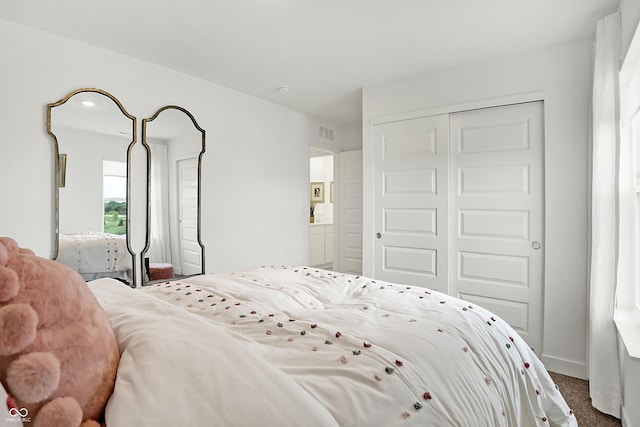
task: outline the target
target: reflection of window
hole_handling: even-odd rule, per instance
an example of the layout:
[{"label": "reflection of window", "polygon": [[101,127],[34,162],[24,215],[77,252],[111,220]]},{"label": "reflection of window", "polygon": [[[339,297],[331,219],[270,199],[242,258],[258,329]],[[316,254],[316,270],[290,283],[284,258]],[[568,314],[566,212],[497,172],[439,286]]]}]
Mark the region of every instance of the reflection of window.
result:
[{"label": "reflection of window", "polygon": [[103,229],[105,233],[121,235],[126,234],[126,216],[127,212],[126,201],[127,188],[126,175],[126,162],[103,161],[103,186],[104,224]]}]

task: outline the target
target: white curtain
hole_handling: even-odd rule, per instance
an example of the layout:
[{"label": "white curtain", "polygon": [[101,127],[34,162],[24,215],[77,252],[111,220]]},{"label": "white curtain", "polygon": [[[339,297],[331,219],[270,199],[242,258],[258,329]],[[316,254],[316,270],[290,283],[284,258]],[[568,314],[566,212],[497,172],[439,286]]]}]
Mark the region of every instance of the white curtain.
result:
[{"label": "white curtain", "polygon": [[616,13],[602,19],[597,23],[594,60],[593,103],[593,140],[591,273],[590,278],[588,356],[590,391],[593,406],[600,411],[619,418],[621,402],[620,372],[617,345],[617,334],[613,319],[616,293],[618,249],[618,172],[620,132],[619,127],[619,67],[620,15]]},{"label": "white curtain", "polygon": [[150,183],[150,245],[147,255],[150,261],[156,263],[171,263],[169,220],[168,179],[168,161],[167,144],[150,144],[152,153],[151,158]]}]

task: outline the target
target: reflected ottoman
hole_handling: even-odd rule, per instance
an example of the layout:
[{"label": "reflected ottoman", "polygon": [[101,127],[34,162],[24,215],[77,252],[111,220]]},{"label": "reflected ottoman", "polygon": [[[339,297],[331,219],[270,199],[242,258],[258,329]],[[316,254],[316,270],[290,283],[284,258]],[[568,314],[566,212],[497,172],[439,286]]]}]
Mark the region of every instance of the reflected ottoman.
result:
[{"label": "reflected ottoman", "polygon": [[173,269],[173,265],[168,263],[149,263],[149,278],[151,281],[168,279],[172,279],[174,276]]}]

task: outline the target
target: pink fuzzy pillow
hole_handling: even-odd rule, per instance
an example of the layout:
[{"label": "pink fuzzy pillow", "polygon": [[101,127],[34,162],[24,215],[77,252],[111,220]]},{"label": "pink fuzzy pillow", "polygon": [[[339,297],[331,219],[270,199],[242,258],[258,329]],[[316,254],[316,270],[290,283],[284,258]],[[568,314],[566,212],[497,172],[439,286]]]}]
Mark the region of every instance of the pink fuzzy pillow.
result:
[{"label": "pink fuzzy pillow", "polygon": [[6,401],[11,415],[21,419],[25,426],[46,427],[84,427],[97,426],[113,388],[119,360],[118,348],[114,333],[102,309],[82,278],[78,274],[62,264],[35,256],[31,250],[21,248],[10,238],[0,237],[0,380],[10,396]]}]

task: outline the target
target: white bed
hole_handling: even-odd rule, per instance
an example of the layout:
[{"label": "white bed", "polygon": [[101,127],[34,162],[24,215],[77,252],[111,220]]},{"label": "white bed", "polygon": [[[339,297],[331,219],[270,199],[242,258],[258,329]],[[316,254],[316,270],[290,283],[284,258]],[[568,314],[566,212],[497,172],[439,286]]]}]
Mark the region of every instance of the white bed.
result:
[{"label": "white bed", "polygon": [[267,267],[239,273],[205,275],[133,289],[106,278],[88,283],[110,319],[122,352],[115,389],[106,409],[106,427],[135,426],[139,427],[186,426],[466,426],[578,426],[575,418],[538,358],[508,324],[482,308],[424,288],[410,287],[304,267]]},{"label": "white bed", "polygon": [[126,241],[126,236],[97,232],[85,232],[74,234],[59,234],[59,248],[56,260],[68,266],[78,273],[87,281],[102,278],[119,278],[131,282],[132,274],[132,258],[127,248]]}]

